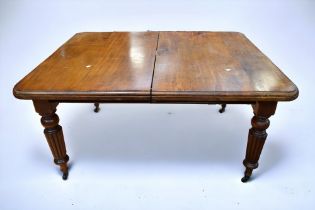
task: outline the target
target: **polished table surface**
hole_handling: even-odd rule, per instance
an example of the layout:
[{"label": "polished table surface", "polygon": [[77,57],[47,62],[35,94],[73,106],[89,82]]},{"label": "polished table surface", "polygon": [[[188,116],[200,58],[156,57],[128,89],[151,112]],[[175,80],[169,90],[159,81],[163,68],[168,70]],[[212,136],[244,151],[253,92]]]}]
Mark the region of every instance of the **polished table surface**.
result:
[{"label": "polished table surface", "polygon": [[77,33],[17,84],[12,91],[17,98],[33,100],[36,111],[41,115],[46,137],[53,154],[55,163],[59,165],[66,178],[68,174],[67,162],[69,158],[66,153],[61,126],[58,123],[60,118],[55,114],[58,103],[63,102],[95,102],[98,107],[98,102],[117,103],[189,103],[222,104],[233,103],[253,105],[254,115],[249,135],[246,156],[244,163],[246,167],[244,181],[248,181],[253,169],[258,168],[258,159],[267,135],[265,131],[269,125],[269,117],[275,113],[277,102],[294,100],[298,95],[298,89],[290,79],[282,73],[278,67],[241,33],[235,32],[206,32],[202,31],[190,32],[172,32],[91,32]]},{"label": "polished table surface", "polygon": [[68,41],[14,87],[14,93],[17,98],[43,100],[43,99],[66,100],[77,99],[82,100],[95,99],[108,101],[115,100],[121,101],[130,100],[142,102],[179,102],[183,101],[188,102],[235,101],[252,101],[263,100],[282,101],[295,99],[298,93],[296,86],[258,49],[241,33],[233,32],[107,32],[102,33],[78,33]]}]

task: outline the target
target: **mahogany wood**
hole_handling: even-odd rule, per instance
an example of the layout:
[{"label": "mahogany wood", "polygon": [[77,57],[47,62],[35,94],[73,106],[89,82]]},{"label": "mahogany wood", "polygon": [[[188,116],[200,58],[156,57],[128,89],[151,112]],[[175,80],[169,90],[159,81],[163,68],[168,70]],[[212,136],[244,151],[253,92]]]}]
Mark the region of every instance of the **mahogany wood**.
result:
[{"label": "mahogany wood", "polygon": [[295,99],[298,95],[298,89],[276,66],[241,33],[230,32],[100,32],[98,33],[78,33],[63,45],[47,59],[37,67],[14,87],[14,94],[17,98],[37,100],[95,100],[107,102],[143,102],[164,103],[206,103],[220,101],[235,101],[239,102],[250,101],[286,101]]},{"label": "mahogany wood", "polygon": [[58,124],[59,122],[59,118],[57,114],[55,114],[58,103],[54,102],[44,101],[38,101],[34,100],[33,102],[36,112],[37,112],[42,116],[41,118],[41,122],[44,127],[45,127],[44,132],[45,135],[50,148],[53,155],[55,164],[59,165],[60,169],[63,173],[63,179],[66,180],[68,176],[68,168],[67,163],[69,159],[69,158],[66,152],[66,148],[63,135],[62,127]]},{"label": "mahogany wood", "polygon": [[268,118],[275,113],[277,102],[257,102],[253,107],[254,112],[254,116],[251,121],[252,127],[249,131],[247,147],[245,161],[244,159],[243,163],[246,168],[244,177],[242,178],[242,182],[247,182],[250,177],[252,173],[253,169],[258,168],[258,161],[266,139],[267,137],[266,129],[268,128],[270,123]]},{"label": "mahogany wood", "polygon": [[99,103],[191,103],[222,104],[220,112],[224,112],[226,104],[253,104],[254,114],[252,121],[252,127],[249,132],[247,149],[244,164],[246,168],[245,175],[242,181],[247,181],[251,175],[253,170],[258,167],[258,161],[267,135],[266,130],[269,125],[269,117],[274,114],[278,101],[291,101],[298,97],[298,90],[294,83],[290,80],[252,43],[243,34],[236,32],[200,32],[89,32],[79,33],[75,35],[19,82],[14,86],[13,93],[17,98],[33,100],[35,109],[42,117],[41,122],[45,128],[44,132],[54,158],[55,163],[59,165],[65,179],[68,175],[67,155],[61,126],[58,123],[60,118],[55,114],[57,105],[62,102],[83,103],[95,103],[95,112],[99,112]]},{"label": "mahogany wood", "polygon": [[160,32],[154,74],[152,93],[152,101],[161,103],[166,102],[170,103],[182,101],[185,102],[226,101],[283,101],[296,99],[298,92],[296,87],[270,60],[241,33],[233,32]]},{"label": "mahogany wood", "polygon": [[106,32],[104,33],[79,33],[75,35],[50,56],[15,86],[14,91],[15,96],[22,99],[43,100],[99,100],[115,102],[122,102],[126,101],[137,102],[150,102],[150,90],[157,42],[158,32],[135,32],[131,33],[123,32]]}]

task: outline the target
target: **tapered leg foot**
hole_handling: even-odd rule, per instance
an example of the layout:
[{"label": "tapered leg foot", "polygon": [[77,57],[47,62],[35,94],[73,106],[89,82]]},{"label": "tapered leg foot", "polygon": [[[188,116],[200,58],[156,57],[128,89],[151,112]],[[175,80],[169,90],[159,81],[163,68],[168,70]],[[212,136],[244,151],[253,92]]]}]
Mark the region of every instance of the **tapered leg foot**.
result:
[{"label": "tapered leg foot", "polygon": [[249,131],[248,138],[246,153],[246,156],[243,162],[243,164],[246,168],[242,182],[247,182],[250,178],[252,174],[252,171],[258,167],[258,161],[264,145],[267,135],[266,130],[269,126],[269,117],[275,113],[277,102],[258,102],[253,106],[254,112],[254,116],[251,121],[252,127]]},{"label": "tapered leg foot", "polygon": [[250,179],[253,169],[247,168],[246,169],[244,173],[244,177],[240,180],[244,183],[246,182]]},{"label": "tapered leg foot", "polygon": [[221,104],[221,109],[219,109],[220,114],[221,113],[225,112],[226,104]]},{"label": "tapered leg foot", "polygon": [[68,170],[67,172],[63,172],[62,178],[63,180],[67,180],[68,178]]},{"label": "tapered leg foot", "polygon": [[60,170],[62,173],[62,178],[63,180],[67,180],[69,174],[68,169],[68,167],[66,163],[65,164],[61,164],[60,166]]},{"label": "tapered leg foot", "polygon": [[94,111],[96,113],[98,113],[100,110],[100,106],[99,108],[100,104],[98,103],[94,103],[95,108]]},{"label": "tapered leg foot", "polygon": [[42,116],[41,122],[44,127],[44,133],[47,141],[54,158],[54,163],[59,166],[62,173],[63,173],[62,177],[65,181],[68,176],[68,167],[67,162],[69,161],[69,157],[66,152],[66,148],[63,135],[62,128],[59,124],[59,118],[57,114],[55,114],[58,103],[46,101],[34,101],[35,110]]},{"label": "tapered leg foot", "polygon": [[54,160],[55,164],[59,165],[60,166],[60,170],[62,173],[62,178],[63,180],[67,180],[69,172],[69,168],[67,164],[67,163],[69,160],[68,154],[67,156],[66,154],[65,158],[57,160],[57,159]]},{"label": "tapered leg foot", "polygon": [[240,180],[244,183],[245,183],[251,178],[249,176],[245,176]]}]

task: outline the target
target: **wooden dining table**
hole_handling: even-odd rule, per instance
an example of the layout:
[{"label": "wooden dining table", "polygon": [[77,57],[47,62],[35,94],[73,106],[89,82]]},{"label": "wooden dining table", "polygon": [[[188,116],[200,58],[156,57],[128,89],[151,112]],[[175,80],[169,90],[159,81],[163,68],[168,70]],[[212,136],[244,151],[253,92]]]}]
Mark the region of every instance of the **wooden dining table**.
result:
[{"label": "wooden dining table", "polygon": [[[222,104],[220,112],[224,112],[226,104],[251,104],[254,112],[249,131],[246,153],[243,163],[245,167],[243,182],[248,181],[254,169],[258,168],[258,161],[267,136],[266,130],[269,126],[269,117],[274,115],[278,101],[292,101],[298,97],[298,89],[292,81],[242,33],[236,32],[180,31],[147,31],[145,32],[89,32],[77,33],[40,64],[31,72],[15,85],[13,92],[15,98],[32,100],[36,111],[40,116],[46,138],[54,159],[55,164],[59,165],[63,179],[67,179],[69,155],[67,155],[62,128],[59,124],[59,118],[56,112],[57,105],[61,103],[95,103],[95,112],[99,111],[99,103],[131,103],[204,104]],[[83,127],[79,132],[85,132]]]}]

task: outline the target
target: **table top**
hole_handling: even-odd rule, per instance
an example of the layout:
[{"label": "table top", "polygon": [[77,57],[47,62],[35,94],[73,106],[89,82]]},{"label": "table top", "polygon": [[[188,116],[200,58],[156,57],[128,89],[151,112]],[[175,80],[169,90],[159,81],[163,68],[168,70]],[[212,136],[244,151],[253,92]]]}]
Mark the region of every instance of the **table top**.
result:
[{"label": "table top", "polygon": [[17,84],[13,91],[15,96],[22,99],[68,101],[141,102],[166,103],[205,103],[225,101],[230,102],[277,101],[285,101],[294,100],[298,95],[298,89],[263,53],[242,34],[237,32],[85,32],[76,34]]}]

